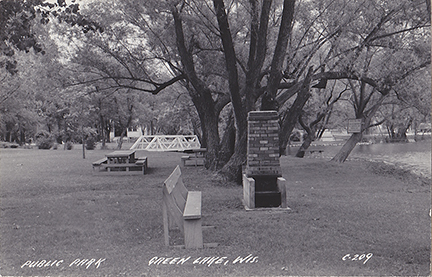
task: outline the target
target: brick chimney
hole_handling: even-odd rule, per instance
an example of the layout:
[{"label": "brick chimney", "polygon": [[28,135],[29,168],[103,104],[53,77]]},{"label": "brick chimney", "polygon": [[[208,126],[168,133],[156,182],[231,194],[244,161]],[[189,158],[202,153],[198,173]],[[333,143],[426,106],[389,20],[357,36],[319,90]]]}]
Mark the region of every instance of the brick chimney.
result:
[{"label": "brick chimney", "polygon": [[248,113],[248,134],[247,157],[246,175],[249,177],[256,176],[281,176],[281,173],[279,157],[279,130],[278,115],[276,111],[253,111]]},{"label": "brick chimney", "polygon": [[243,177],[243,185],[244,203],[246,209],[265,208],[278,207],[283,208],[287,208],[286,197],[286,180],[282,177],[279,156],[279,130],[278,115],[276,111],[251,111],[248,115],[247,165]]}]

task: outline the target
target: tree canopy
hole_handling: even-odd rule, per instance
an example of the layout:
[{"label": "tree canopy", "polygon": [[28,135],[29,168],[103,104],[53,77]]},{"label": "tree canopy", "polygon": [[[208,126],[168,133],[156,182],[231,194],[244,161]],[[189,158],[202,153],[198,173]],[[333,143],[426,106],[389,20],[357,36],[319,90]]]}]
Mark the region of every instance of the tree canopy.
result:
[{"label": "tree canopy", "polygon": [[[425,80],[418,76],[430,76],[430,0],[372,1],[326,0],[322,1],[268,0],[205,0],[148,1],[126,0],[90,1],[84,5],[62,1],[50,3],[41,0],[19,3],[9,0],[1,2],[4,14],[1,21],[2,67],[11,74],[18,73],[13,54],[18,51],[48,52],[33,28],[36,21],[50,31],[42,35],[57,43],[57,60],[61,65],[62,89],[84,91],[88,94],[111,95],[118,93],[122,101],[140,99],[134,93],[157,97],[161,94],[187,95],[180,106],[194,106],[195,111],[189,114],[195,130],[208,150],[206,157],[206,167],[215,170],[230,179],[238,179],[242,166],[246,159],[246,118],[249,111],[260,109],[276,109],[280,118],[280,153],[284,154],[293,128],[300,125],[316,134],[319,120],[331,121],[329,114],[350,102],[354,112],[350,117],[365,121],[364,130],[380,121],[390,119],[389,103],[394,102],[402,109],[412,108],[426,116],[429,109],[414,99],[425,96],[430,88],[430,78]],[[354,135],[334,160],[343,162],[362,136]],[[311,116],[314,101],[324,101],[319,117],[307,119],[305,115]],[[107,126],[106,116],[99,112],[100,132]],[[343,89],[343,97],[337,97]]]}]

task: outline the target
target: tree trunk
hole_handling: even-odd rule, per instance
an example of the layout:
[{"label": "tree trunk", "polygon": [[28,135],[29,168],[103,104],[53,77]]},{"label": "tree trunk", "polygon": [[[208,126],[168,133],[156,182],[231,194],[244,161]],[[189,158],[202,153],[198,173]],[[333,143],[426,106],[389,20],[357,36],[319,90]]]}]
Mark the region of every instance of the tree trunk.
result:
[{"label": "tree trunk", "polygon": [[291,39],[292,23],[294,18],[295,0],[284,0],[281,22],[279,30],[278,37],[273,56],[271,65],[270,74],[267,87],[267,91],[269,95],[274,99],[276,98],[277,91],[281,81],[284,61],[289,40]]},{"label": "tree trunk", "polygon": [[313,69],[313,67],[310,67],[306,77],[305,78],[302,86],[297,94],[296,100],[294,102],[291,107],[283,116],[279,138],[279,154],[284,156],[289,139],[289,138],[294,127],[297,122],[300,115],[302,111],[304,106],[310,97],[311,96],[310,91],[310,85]]},{"label": "tree trunk", "polygon": [[352,151],[355,147],[357,143],[361,141],[362,137],[362,133],[355,133],[351,135],[351,136],[341,149],[331,160],[332,161],[341,163],[345,162],[348,157]]},{"label": "tree trunk", "polygon": [[305,154],[305,151],[308,149],[315,137],[314,133],[308,133],[304,141],[296,154],[296,157],[303,158]]},{"label": "tree trunk", "polygon": [[203,127],[203,134],[205,131],[206,142],[206,146],[207,150],[205,156],[205,166],[207,169],[214,170],[217,168],[218,162],[218,158],[220,143],[218,128],[218,117],[215,115],[208,115],[208,113],[202,122],[201,126]]},{"label": "tree trunk", "polygon": [[218,173],[227,180],[231,180],[237,182],[235,183],[242,184],[242,166],[246,164],[247,141],[247,133],[239,134],[238,128],[236,134],[236,138],[235,150],[229,161],[223,167]]},{"label": "tree trunk", "polygon": [[233,115],[232,116],[232,112],[231,112],[228,119],[227,125],[224,132],[221,142],[221,148],[219,154],[219,164],[223,164],[223,165],[227,163],[232,155],[233,155],[235,147],[235,133],[236,133]]},{"label": "tree trunk", "polygon": [[20,139],[19,144],[21,145],[25,144],[26,137],[25,134],[25,128],[21,127],[20,128]]},{"label": "tree trunk", "polygon": [[370,127],[370,123],[373,117],[376,113],[381,105],[388,94],[383,94],[380,98],[369,110],[365,111],[364,109],[367,105],[367,101],[361,103],[362,109],[356,109],[357,119],[364,118],[363,126],[361,129],[361,133],[354,133],[343,146],[339,152],[333,157],[331,161],[333,161],[341,163],[345,162],[347,158],[350,154],[358,142],[360,142],[362,138],[362,133]]},{"label": "tree trunk", "polygon": [[303,121],[301,116],[300,115],[298,120],[300,124],[305,130],[307,133],[307,135],[303,143],[299,149],[296,155],[296,157],[303,158],[305,154],[305,152],[316,138],[315,133],[316,135],[317,125],[323,118],[326,114],[327,113],[319,113],[316,119],[307,126]]},{"label": "tree trunk", "polygon": [[408,123],[402,127],[399,127],[398,130],[396,137],[398,142],[408,142],[407,134],[406,134],[408,129],[409,129],[412,123],[412,119],[410,119]]},{"label": "tree trunk", "polygon": [[117,149],[121,149],[123,145],[123,139],[125,136],[127,131],[127,127],[121,132],[120,137],[117,142]]},{"label": "tree trunk", "polygon": [[105,132],[106,130],[105,125],[105,121],[102,115],[100,113],[99,119],[100,117],[100,129],[102,141],[102,144],[101,149],[105,149],[106,147],[106,137]]},{"label": "tree trunk", "polygon": [[212,92],[198,76],[195,70],[193,57],[190,49],[186,46],[181,17],[179,12],[176,7],[173,7],[172,12],[176,36],[177,47],[185,73],[189,82],[193,85],[187,89],[193,103],[197,110],[198,115],[200,119],[203,136],[207,150],[205,157],[205,166],[209,169],[215,169],[217,165],[219,146],[220,141],[218,127],[218,121],[220,110],[216,109],[216,104],[212,97]]}]

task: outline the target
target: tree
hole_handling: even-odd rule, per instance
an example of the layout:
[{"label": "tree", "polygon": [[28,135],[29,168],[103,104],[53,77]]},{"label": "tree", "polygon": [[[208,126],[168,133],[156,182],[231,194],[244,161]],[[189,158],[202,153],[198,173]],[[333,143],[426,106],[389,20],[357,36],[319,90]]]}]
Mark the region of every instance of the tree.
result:
[{"label": "tree", "polygon": [[79,4],[75,3],[68,5],[65,0],[58,0],[57,3],[46,2],[45,0],[30,0],[26,1],[2,0],[0,4],[0,66],[4,68],[11,74],[15,74],[17,71],[16,67],[18,62],[13,58],[16,51],[22,51],[29,52],[32,48],[35,53],[40,53],[45,54],[42,44],[37,38],[33,28],[34,21],[38,19],[40,23],[45,24],[50,21],[50,17],[54,17],[73,26],[75,25],[80,26],[83,32],[94,31],[96,30],[103,31],[101,27],[96,23],[88,20],[79,12]]},{"label": "tree", "polygon": [[349,80],[352,93],[352,101],[355,112],[355,118],[363,120],[362,132],[353,134],[332,161],[344,162],[356,144],[362,137],[362,133],[371,126],[371,122],[378,110],[384,102],[400,83],[413,74],[429,65],[430,65],[430,50],[425,38],[430,36],[429,30],[423,27],[428,23],[427,19],[415,9],[411,11],[414,18],[406,19],[406,3],[391,6],[389,10],[383,14],[372,30],[368,34],[362,42],[363,47],[357,48],[355,59],[351,64],[351,70],[363,76],[376,76],[374,81],[370,81],[365,78],[358,81]]},{"label": "tree", "polygon": [[[31,51],[27,52],[21,51],[14,54],[15,61],[17,61],[16,71],[13,75],[4,68],[0,68],[0,77],[2,81],[0,84],[0,101],[2,124],[2,130],[1,132],[6,140],[15,140],[21,144],[27,142],[33,138],[39,123],[42,123],[41,115],[47,116],[52,111],[47,111],[49,101],[54,102],[54,99],[58,99],[56,92],[58,85],[58,77],[55,72],[59,72],[59,66],[55,58],[56,48],[46,40],[45,44],[51,52],[45,55],[39,55]],[[33,29],[37,29],[36,25]],[[56,116],[53,115],[52,120]]]},{"label": "tree", "polygon": [[[85,32],[92,30],[101,30],[97,25],[86,19],[80,14],[78,4],[73,3],[68,5],[62,0],[53,3],[40,0],[20,1],[2,0],[0,4],[0,63],[1,73],[0,105],[2,105],[2,133],[5,139],[14,139],[21,143],[26,142],[34,136],[39,124],[44,120],[48,129],[56,127],[59,133],[65,122],[68,110],[61,99],[58,78],[59,66],[57,58],[57,48],[48,35],[48,31],[40,26],[49,23],[52,17],[72,25],[80,26],[81,30]],[[61,135],[57,134],[57,138],[59,141]],[[19,131],[19,135],[13,134]]]},{"label": "tree", "polygon": [[[344,93],[348,90],[347,87],[343,88],[336,88],[336,83],[338,82],[334,81],[332,87],[324,92],[315,93],[314,97],[317,98],[316,103],[310,103],[313,101],[309,101],[309,105],[305,107],[305,111],[300,115],[298,120],[300,124],[306,132],[306,136],[295,157],[303,158],[306,151],[314,140],[321,137],[330,119],[331,114],[335,105],[342,97]],[[311,118],[311,114],[316,116],[312,116],[312,120],[308,125],[304,119],[306,112]],[[340,89],[339,93],[335,93],[335,88],[336,89]],[[334,93],[337,95],[333,95]]]},{"label": "tree", "polygon": [[[205,1],[142,1],[122,0],[112,9],[106,9],[112,2],[95,3],[89,7],[98,13],[95,18],[105,18],[104,35],[93,35],[87,34],[84,41],[95,43],[93,53],[103,54],[110,58],[111,63],[102,63],[97,68],[93,67],[93,82],[105,81],[107,89],[123,88],[156,94],[175,84],[182,84],[187,91],[197,111],[207,149],[206,166],[216,170],[221,160],[220,152],[231,158],[222,164],[221,174],[231,179],[239,179],[241,166],[246,158],[246,116],[248,111],[259,108],[261,102],[268,103],[270,108],[278,108],[281,119],[280,149],[282,154],[286,146],[289,136],[311,95],[310,88],[316,80],[351,80],[350,87],[360,101],[359,112],[364,116],[369,109],[371,119],[382,102],[379,97],[387,95],[404,74],[430,62],[426,48],[406,49],[405,41],[415,42],[416,47],[421,45],[419,37],[429,38],[429,17],[425,12],[425,1],[402,1],[394,2],[372,1],[361,2],[338,0],[316,1],[244,1],[232,2],[228,7],[223,0]],[[227,147],[220,143],[230,143],[230,139],[221,139],[219,133],[219,120],[222,111],[229,102],[232,109],[233,124],[223,124],[236,130],[234,147]],[[415,59],[406,59],[407,63],[395,70],[379,68],[382,61],[393,57],[392,51],[398,48],[411,53]],[[364,108],[364,104],[377,105],[376,109]],[[226,128],[227,134],[232,133],[232,129]]]}]

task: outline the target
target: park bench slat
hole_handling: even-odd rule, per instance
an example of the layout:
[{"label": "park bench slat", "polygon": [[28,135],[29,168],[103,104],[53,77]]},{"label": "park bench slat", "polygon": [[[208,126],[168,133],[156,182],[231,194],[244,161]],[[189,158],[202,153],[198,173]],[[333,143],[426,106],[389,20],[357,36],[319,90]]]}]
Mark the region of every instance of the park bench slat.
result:
[{"label": "park bench slat", "polygon": [[188,192],[184,193],[179,183],[176,184],[178,185],[174,187],[171,193],[171,196],[174,200],[176,204],[181,210],[183,212],[186,205],[186,204]]},{"label": "park bench slat", "polygon": [[106,157],[101,159],[100,159],[92,163],[93,166],[99,166],[103,163],[106,163],[107,162],[107,158]]},{"label": "park bench slat", "polygon": [[187,196],[186,205],[184,209],[183,216],[186,219],[196,219],[201,218],[201,192],[197,191],[190,191]]},{"label": "park bench slat", "polygon": [[[174,221],[175,225],[177,225],[181,232],[184,233],[183,215],[183,211],[176,205],[175,201],[167,192],[166,188],[164,188],[163,201],[164,213],[169,212],[170,216],[171,216],[170,219]],[[172,225],[171,221],[170,223],[166,222],[172,226]],[[165,226],[165,221],[164,223],[164,228]]]}]

